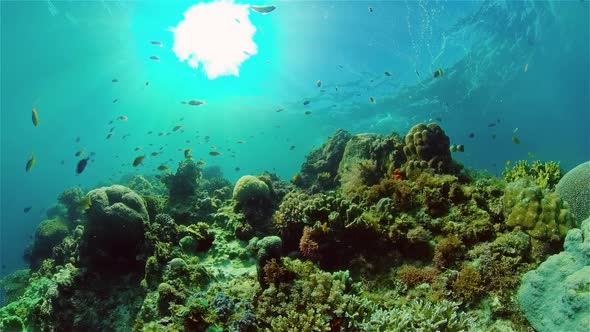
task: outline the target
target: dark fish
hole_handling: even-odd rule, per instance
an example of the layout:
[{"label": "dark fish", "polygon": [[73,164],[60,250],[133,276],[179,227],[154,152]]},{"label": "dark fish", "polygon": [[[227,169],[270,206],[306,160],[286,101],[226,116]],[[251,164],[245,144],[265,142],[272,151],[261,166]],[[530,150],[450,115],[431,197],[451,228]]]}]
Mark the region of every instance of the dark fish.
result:
[{"label": "dark fish", "polygon": [[149,59],[157,61],[160,61],[160,58],[158,56],[152,55],[154,56],[150,56]]},{"label": "dark fish", "polygon": [[515,136],[512,136],[512,140],[515,144],[519,144],[521,143],[520,139]]},{"label": "dark fish", "polygon": [[420,78],[420,75],[418,71],[419,70],[415,70],[416,75]]},{"label": "dark fish", "polygon": [[27,162],[25,168],[26,172],[29,172],[36,162],[36,159],[34,153],[33,153],[30,158]]},{"label": "dark fish", "polygon": [[111,102],[113,103],[117,103],[118,101],[118,99],[115,99]]},{"label": "dark fish", "polygon": [[94,156],[95,154],[95,152],[91,152],[90,155],[90,156]]},{"label": "dark fish", "polygon": [[493,138],[495,141],[496,137],[496,134],[492,134],[491,138],[492,136],[492,140]]},{"label": "dark fish", "polygon": [[77,174],[81,174],[84,170],[85,169],[90,158],[91,157],[86,157],[88,158],[81,159],[78,163],[76,168],[76,172]]},{"label": "dark fish", "polygon": [[269,13],[275,10],[276,8],[275,6],[269,5],[261,6],[251,5],[250,8],[255,11],[260,13],[265,14]]},{"label": "dark fish", "polygon": [[176,125],[173,129],[173,131],[176,131],[180,129],[181,127],[182,129],[182,125]]},{"label": "dark fish", "polygon": [[276,110],[276,112],[280,112],[284,111],[284,108],[280,108]]},{"label": "dark fish", "polygon": [[63,160],[61,160],[60,164],[63,165],[64,165],[65,161]]},{"label": "dark fish", "polygon": [[141,149],[141,147],[137,147],[133,150],[136,151],[142,150]]},{"label": "dark fish", "polygon": [[311,101],[307,100],[303,102],[303,105],[306,106],[310,104],[310,102]]},{"label": "dark fish", "polygon": [[134,160],[132,165],[134,166],[132,167],[136,167],[141,164],[145,157],[145,155],[139,155],[141,156],[137,156]]},{"label": "dark fish", "polygon": [[153,131],[148,131],[147,134],[149,135],[153,133]]},{"label": "dark fish", "polygon": [[209,155],[213,156],[217,156],[221,155],[221,153],[217,151],[211,151],[210,150]]},{"label": "dark fish", "polygon": [[155,41],[150,41],[150,44],[158,46],[161,46],[159,47],[163,46],[163,43],[159,41],[157,41],[153,40]]},{"label": "dark fish", "polygon": [[317,88],[318,87],[321,87],[322,83],[321,79],[320,81],[319,79],[316,83]]},{"label": "dark fish", "polygon": [[239,140],[238,139],[237,144],[243,144],[246,143],[242,140]]},{"label": "dark fish", "polygon": [[163,132],[160,132],[159,131],[158,136],[162,136],[166,133]]},{"label": "dark fish", "polygon": [[77,137],[75,141],[77,143],[81,142],[80,141],[80,137]]},{"label": "dark fish", "polygon": [[368,7],[368,10],[370,13],[373,12],[373,8],[372,7]]},{"label": "dark fish", "polygon": [[35,127],[37,127],[39,123],[39,117],[38,112],[34,106],[32,109],[32,123],[33,123]]},{"label": "dark fish", "polygon": [[24,208],[23,211],[25,214],[29,212],[32,208],[32,206],[28,206]]},{"label": "dark fish", "polygon": [[189,105],[194,106],[199,106],[205,103],[203,101],[195,100],[190,100],[188,103]]},{"label": "dark fish", "polygon": [[159,155],[159,152],[153,152],[152,151],[151,156],[155,156]]},{"label": "dark fish", "polygon": [[295,149],[295,146],[293,145],[291,146],[290,146],[289,150],[291,150],[291,151]]},{"label": "dark fish", "polygon": [[496,125],[496,123],[492,123],[494,122],[490,123],[489,122],[488,127],[495,127]]},{"label": "dark fish", "polygon": [[77,157],[81,156],[84,152],[83,148],[82,150],[77,151],[75,154],[76,158]]},{"label": "dark fish", "polygon": [[169,167],[163,164],[159,166],[158,166],[157,170],[164,171],[164,170],[168,170],[169,168]]},{"label": "dark fish", "polygon": [[442,122],[443,121],[441,117],[436,117],[435,120],[439,122]]},{"label": "dark fish", "polygon": [[145,86],[149,86],[149,81],[146,81],[145,84]]},{"label": "dark fish", "polygon": [[112,83],[116,83],[120,81],[119,80],[115,78],[113,80],[112,78]]},{"label": "dark fish", "polygon": [[113,132],[113,131],[115,128],[116,127],[111,127],[110,131],[108,132]]},{"label": "dark fish", "polygon": [[384,72],[385,76],[389,76],[388,77],[393,75],[389,72],[387,71]]},{"label": "dark fish", "polygon": [[240,167],[235,167],[235,171],[238,172],[236,171],[240,171]]},{"label": "dark fish", "polygon": [[106,137],[106,139],[110,139],[111,138],[113,134],[111,133],[109,133]]},{"label": "dark fish", "polygon": [[373,103],[375,102],[375,98],[374,97],[370,97],[369,100],[372,104]]},{"label": "dark fish", "polygon": [[303,114],[307,115],[311,115],[313,113],[311,111],[307,111]]},{"label": "dark fish", "polygon": [[440,68],[438,69],[433,73],[433,77],[436,78],[441,77],[443,74],[443,70]]},{"label": "dark fish", "polygon": [[467,136],[470,138],[474,138],[475,136],[475,134],[473,133],[471,133]]}]

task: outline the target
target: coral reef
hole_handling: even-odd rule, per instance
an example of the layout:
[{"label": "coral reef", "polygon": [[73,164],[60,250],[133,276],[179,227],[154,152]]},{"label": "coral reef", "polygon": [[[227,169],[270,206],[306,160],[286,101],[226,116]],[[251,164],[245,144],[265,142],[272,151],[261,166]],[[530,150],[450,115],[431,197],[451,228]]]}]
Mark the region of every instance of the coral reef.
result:
[{"label": "coral reef", "polygon": [[577,166],[564,175],[563,177],[556,186],[555,191],[568,203],[578,225],[584,220],[590,216],[590,184],[590,160]]},{"label": "coral reef", "polygon": [[590,325],[590,217],[582,222],[580,229],[573,229],[568,232],[564,246],[564,251],[556,255],[551,256],[536,269],[525,274],[518,292],[518,301],[527,318],[533,327],[539,332],[552,331],[589,331]]},{"label": "coral reef", "polygon": [[[233,187],[216,166],[202,170],[190,158],[180,163],[177,172],[161,175],[127,175],[123,178],[130,188],[117,185],[94,189],[84,196],[82,190],[65,190],[50,220],[42,223],[29,253],[32,270],[15,274],[2,281],[8,303],[0,309],[0,331],[350,331],[510,331],[588,329],[588,264],[588,220],[578,230],[566,203],[551,189],[556,180],[556,163],[517,165],[503,179],[473,170],[464,170],[450,158],[449,139],[439,126],[419,124],[406,135],[351,134],[339,130],[320,147],[309,154],[291,184],[268,172],[241,177]],[[587,188],[565,175],[556,189],[574,193]],[[547,259],[548,254],[560,252],[567,231],[565,251]],[[585,208],[571,202],[574,211]],[[559,300],[564,310],[556,310]],[[556,317],[549,323],[544,317]]]}]

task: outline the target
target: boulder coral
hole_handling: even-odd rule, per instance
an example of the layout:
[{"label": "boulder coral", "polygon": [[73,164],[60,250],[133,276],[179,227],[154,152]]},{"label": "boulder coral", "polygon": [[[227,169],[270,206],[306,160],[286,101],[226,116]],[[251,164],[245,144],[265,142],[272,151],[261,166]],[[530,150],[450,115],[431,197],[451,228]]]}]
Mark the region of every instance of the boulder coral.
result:
[{"label": "boulder coral", "polygon": [[434,123],[426,124],[420,123],[411,128],[405,138],[405,145],[403,150],[408,160],[404,169],[407,176],[411,177],[422,169],[431,168],[437,173],[457,173],[460,167],[453,162],[450,151],[450,140],[441,127]]},{"label": "boulder coral", "polygon": [[545,253],[551,253],[560,247],[562,240],[569,229],[575,227],[574,219],[567,206],[558,194],[543,189],[529,179],[524,178],[507,185],[503,198],[504,212],[507,226],[514,228],[518,226],[532,238],[533,250],[533,254],[542,256]]},{"label": "boulder coral", "polygon": [[556,255],[551,256],[536,269],[525,274],[518,292],[518,301],[530,324],[539,332],[560,331],[590,331],[590,217],[581,223],[581,227],[568,231],[564,246],[564,251]]},{"label": "boulder coral", "polygon": [[41,222],[37,228],[31,253],[30,263],[31,269],[38,269],[43,259],[49,258],[52,254],[52,248],[60,244],[64,238],[68,235],[68,228],[65,222],[60,219],[49,219]]},{"label": "boulder coral", "polygon": [[120,185],[114,185],[91,190],[88,195],[91,201],[91,206],[87,211],[87,221],[84,231],[80,252],[81,260],[90,265],[104,265],[108,266],[118,263],[122,267],[136,264],[136,256],[140,254],[144,241],[144,225],[150,220],[144,203],[140,196],[128,188]]},{"label": "boulder coral", "polygon": [[273,203],[271,197],[271,190],[267,183],[255,176],[249,175],[244,175],[235,184],[233,192],[233,199],[236,203],[235,208],[236,212],[243,213],[248,224],[252,227],[254,231],[265,231],[268,225],[273,209]]},{"label": "boulder coral", "polygon": [[583,220],[590,217],[590,161],[588,161],[579,165],[564,175],[555,188],[556,192],[568,203],[578,225]]}]

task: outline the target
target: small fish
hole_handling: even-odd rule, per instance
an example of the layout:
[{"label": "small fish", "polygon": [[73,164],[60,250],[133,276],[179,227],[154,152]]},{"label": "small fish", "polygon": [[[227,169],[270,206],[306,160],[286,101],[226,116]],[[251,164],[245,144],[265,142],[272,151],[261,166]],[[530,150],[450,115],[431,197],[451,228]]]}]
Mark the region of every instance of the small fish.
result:
[{"label": "small fish", "polygon": [[80,141],[80,137],[77,137],[75,141],[77,143],[81,142]]},{"label": "small fish", "polygon": [[81,159],[78,163],[76,168],[76,172],[77,174],[81,174],[84,170],[85,169],[90,158],[91,157],[86,157],[88,158]]},{"label": "small fish", "polygon": [[473,133],[471,133],[467,136],[470,138],[474,138],[475,136],[475,134]]},{"label": "small fish", "polygon": [[535,157],[534,153],[533,153],[529,151],[527,154],[530,159],[531,157],[531,159]]},{"label": "small fish", "polygon": [[525,74],[528,70],[529,64],[527,64],[529,63],[525,64],[524,69]]},{"label": "small fish", "polygon": [[115,99],[111,102],[113,103],[117,103],[118,101],[118,99]]},{"label": "small fish", "polygon": [[515,144],[519,144],[521,143],[520,139],[515,136],[512,136],[512,140]]},{"label": "small fish", "polygon": [[275,6],[269,5],[265,5],[261,6],[251,5],[250,8],[258,13],[267,14],[275,10],[276,8]]},{"label": "small fish", "polygon": [[61,160],[60,164],[63,165],[65,164],[65,160]]},{"label": "small fish", "polygon": [[145,84],[145,86],[149,86],[149,81],[146,81]]},{"label": "small fish", "polygon": [[155,156],[159,155],[159,152],[153,152],[152,151],[151,156]]},{"label": "small fish", "polygon": [[321,87],[322,83],[321,79],[320,81],[319,79],[316,83],[316,85],[318,88]]},{"label": "small fish", "polygon": [[160,61],[160,58],[158,56],[152,55],[154,56],[150,56],[149,59],[156,61]]},{"label": "small fish", "polygon": [[153,40],[154,41],[150,41],[150,44],[162,47],[163,45],[163,43],[162,42]]},{"label": "small fish", "polygon": [[211,145],[210,148],[214,150],[216,149],[216,146],[215,145]]},{"label": "small fish", "polygon": [[514,133],[515,133],[520,129],[518,127],[514,129],[513,132]]},{"label": "small fish", "polygon": [[452,152],[457,152],[458,150],[457,145],[454,145],[454,144],[450,146],[449,150]]},{"label": "small fish", "polygon": [[113,133],[109,133],[106,137],[106,139],[110,139],[112,137]]},{"label": "small fish", "polygon": [[113,132],[115,128],[116,127],[112,127],[109,132]]},{"label": "small fish", "polygon": [[443,74],[443,70],[440,68],[438,69],[433,73],[433,77],[436,78],[441,77]]},{"label": "small fish", "polygon": [[307,100],[303,102],[303,105],[306,106],[310,104],[310,102],[311,101]]},{"label": "small fish", "polygon": [[135,146],[134,151],[138,151],[141,150],[141,147],[136,147]]},{"label": "small fish", "polygon": [[80,199],[80,200],[78,203],[79,208],[83,211],[87,210],[88,209],[92,206],[90,195],[87,195]]},{"label": "small fish", "polygon": [[183,127],[182,125],[176,125],[172,130],[172,131],[176,131]]},{"label": "small fish", "polygon": [[415,72],[418,77],[419,78],[420,78],[420,74],[418,70],[416,68]]},{"label": "small fish", "polygon": [[496,123],[492,122],[493,123],[489,123],[488,126],[489,127],[495,127],[496,125]]},{"label": "small fish", "polygon": [[492,136],[491,136],[494,141],[496,138],[496,134],[492,134]]},{"label": "small fish", "polygon": [[240,171],[240,167],[235,167],[235,169],[233,169],[237,172]]},{"label": "small fish", "polygon": [[386,71],[385,70],[384,75],[389,77],[393,75],[389,72],[387,71]]},{"label": "small fish", "polygon": [[128,117],[124,115],[119,116],[117,119],[123,121],[127,121],[128,119]]},{"label": "small fish", "polygon": [[284,108],[280,108],[276,110],[277,113],[285,111],[284,110]]},{"label": "small fish", "polygon": [[197,161],[197,165],[201,166],[206,165],[206,163],[203,159],[199,159],[201,160]]},{"label": "small fish", "polygon": [[509,160],[506,161],[506,166],[509,166],[511,163],[511,161]]},{"label": "small fish", "polygon": [[369,100],[372,104],[373,103],[375,102],[375,98],[374,97],[370,97]]},{"label": "small fish", "polygon": [[322,225],[322,229],[323,233],[327,233],[327,228],[328,230],[327,223],[328,222],[324,222]]},{"label": "small fish", "polygon": [[94,156],[95,154],[95,152],[91,152],[90,155],[90,156]]},{"label": "small fish", "polygon": [[307,115],[311,115],[313,113],[311,111],[307,111],[303,114]]},{"label": "small fish", "polygon": [[189,105],[194,106],[199,106],[205,104],[205,102],[204,101],[194,100],[190,100],[188,103]]},{"label": "small fish", "polygon": [[36,128],[39,124],[39,117],[38,112],[34,106],[32,109],[32,122]]},{"label": "small fish", "polygon": [[160,132],[159,131],[158,136],[162,136],[166,133],[163,132]]},{"label": "small fish", "polygon": [[75,154],[76,157],[78,157],[84,154],[84,149],[77,151]]},{"label": "small fish", "polygon": [[152,131],[148,131],[147,134],[148,135],[152,134],[154,132]]},{"label": "small fish", "polygon": [[242,140],[239,140],[235,143],[239,144],[243,144],[246,142]]},{"label": "small fish", "polygon": [[368,12],[371,13],[374,11],[372,7],[368,7]]},{"label": "small fish", "polygon": [[120,81],[116,78],[113,78],[112,81],[112,83],[117,83]]},{"label": "small fish", "polygon": [[463,144],[459,144],[458,146],[457,144],[457,150],[460,152],[464,152],[464,146]]},{"label": "small fish", "polygon": [[293,145],[291,145],[289,149],[291,151],[295,149],[295,146]]},{"label": "small fish", "polygon": [[443,122],[443,119],[440,117],[435,117],[435,120],[439,122]]},{"label": "small fish", "polygon": [[23,211],[25,214],[29,212],[32,208],[32,206],[28,206],[24,208]]},{"label": "small fish", "polygon": [[184,149],[184,157],[188,159],[190,159],[193,157],[190,154],[190,153],[192,149],[191,148],[188,148]]},{"label": "small fish", "polygon": [[239,19],[235,18],[233,19],[239,24],[241,24],[241,21]]},{"label": "small fish", "polygon": [[29,160],[27,161],[25,169],[28,173],[35,164],[36,162],[36,159],[34,154],[33,152]]},{"label": "small fish", "polygon": [[209,155],[213,156],[217,156],[221,155],[221,153],[217,151],[211,151],[210,150]]},{"label": "small fish", "polygon": [[136,167],[141,164],[144,159],[147,156],[143,155],[139,155],[141,156],[137,156],[134,160],[132,165],[134,166],[132,167]]},{"label": "small fish", "polygon": [[166,165],[163,164],[159,166],[158,165],[157,170],[162,171],[167,170],[170,168]]}]

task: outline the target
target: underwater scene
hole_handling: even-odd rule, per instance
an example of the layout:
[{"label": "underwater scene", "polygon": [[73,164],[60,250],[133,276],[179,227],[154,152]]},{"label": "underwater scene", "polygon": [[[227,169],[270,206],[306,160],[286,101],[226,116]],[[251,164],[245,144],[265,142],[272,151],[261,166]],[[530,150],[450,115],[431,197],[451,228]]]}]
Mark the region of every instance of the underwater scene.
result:
[{"label": "underwater scene", "polygon": [[590,332],[590,7],[588,1],[488,1],[420,0],[374,1],[283,0],[251,3],[245,0],[109,1],[0,1],[0,105],[1,109],[0,236],[0,331],[447,331]]}]

